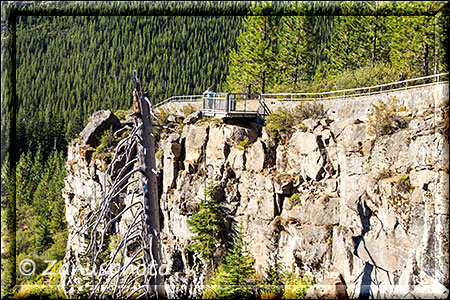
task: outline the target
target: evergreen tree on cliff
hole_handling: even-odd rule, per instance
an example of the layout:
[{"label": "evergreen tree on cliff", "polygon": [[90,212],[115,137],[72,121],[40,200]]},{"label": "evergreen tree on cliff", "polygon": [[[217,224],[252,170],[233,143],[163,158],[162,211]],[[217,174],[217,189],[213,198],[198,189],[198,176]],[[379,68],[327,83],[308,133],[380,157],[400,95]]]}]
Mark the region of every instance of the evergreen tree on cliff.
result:
[{"label": "evergreen tree on cliff", "polygon": [[213,266],[215,253],[219,248],[225,232],[224,221],[224,217],[221,210],[221,206],[217,199],[214,197],[217,187],[214,183],[209,183],[205,188],[205,193],[204,198],[200,200],[200,208],[197,213],[193,214],[191,218],[187,220],[190,230],[195,235],[191,238],[194,243],[188,246],[189,250],[198,253],[202,259]]},{"label": "evergreen tree on cliff", "polygon": [[203,295],[205,299],[212,298],[224,298],[229,299],[233,298],[244,299],[250,297],[255,296],[256,291],[252,289],[252,280],[255,276],[254,263],[253,257],[248,253],[244,239],[243,229],[242,224],[237,232],[233,236],[233,242],[228,250],[224,261],[213,278],[211,278]]}]

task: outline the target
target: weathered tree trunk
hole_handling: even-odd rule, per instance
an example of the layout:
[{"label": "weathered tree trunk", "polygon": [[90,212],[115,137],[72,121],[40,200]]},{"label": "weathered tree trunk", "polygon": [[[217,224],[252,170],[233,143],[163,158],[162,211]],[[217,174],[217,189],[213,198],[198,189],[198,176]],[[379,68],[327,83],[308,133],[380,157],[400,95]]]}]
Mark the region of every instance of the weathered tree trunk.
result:
[{"label": "weathered tree trunk", "polygon": [[[296,88],[297,86],[298,78],[299,62],[299,55],[300,54],[296,53],[295,58],[295,68],[293,82],[293,87]],[[298,40],[296,44],[296,50],[297,48]]]},{"label": "weathered tree trunk", "polygon": [[376,20],[374,32],[372,47],[372,52],[371,61],[373,67],[375,65],[376,57],[377,39],[377,27],[378,17]]},{"label": "weathered tree trunk", "polygon": [[428,60],[429,53],[429,48],[427,43],[425,41],[423,45],[422,60],[422,72],[423,76],[428,76],[429,68],[428,69],[429,59]]},{"label": "weathered tree trunk", "polygon": [[262,75],[261,92],[262,93],[264,94],[265,92],[265,88],[266,74],[264,66],[263,68]]},{"label": "weathered tree trunk", "polygon": [[[145,177],[143,180],[143,186],[146,187],[144,198],[145,211],[144,215],[146,219],[145,222],[144,233],[147,244],[147,252],[144,253],[146,262],[156,263],[156,275],[152,265],[147,265],[147,277],[145,283],[155,286],[156,297],[165,297],[165,293],[163,283],[163,278],[160,273],[159,269],[162,263],[161,258],[161,252],[159,239],[160,225],[160,211],[157,187],[156,168],[154,137],[152,125],[152,118],[149,105],[145,99],[145,95],[141,92],[139,84],[135,87],[141,109],[142,120],[138,121],[143,123],[141,134],[143,145],[143,149],[139,156],[141,164],[144,168]],[[152,276],[153,280],[150,280]]]}]

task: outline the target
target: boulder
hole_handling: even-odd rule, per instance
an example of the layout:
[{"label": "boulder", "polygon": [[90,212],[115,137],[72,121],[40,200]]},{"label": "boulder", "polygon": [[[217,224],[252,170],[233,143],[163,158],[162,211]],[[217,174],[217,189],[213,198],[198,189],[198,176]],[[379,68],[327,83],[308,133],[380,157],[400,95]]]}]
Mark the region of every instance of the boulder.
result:
[{"label": "boulder", "polygon": [[121,125],[119,119],[109,110],[101,110],[92,114],[86,126],[80,134],[82,143],[94,147],[98,146],[100,137],[103,132],[104,131],[111,128],[114,131],[120,128]]},{"label": "boulder", "polygon": [[186,125],[183,130],[182,136],[185,140],[185,169],[189,169],[188,164],[197,164],[202,154],[202,149],[207,141],[209,125],[206,123],[193,126],[195,125]]},{"label": "boulder", "polygon": [[182,121],[183,119],[183,117],[172,114],[168,116],[167,121],[170,123],[177,123]]},{"label": "boulder", "polygon": [[206,148],[206,166],[212,166],[213,171],[216,175],[222,173],[223,166],[226,160],[228,153],[228,147],[225,141],[224,135],[224,131],[223,126],[217,127],[212,126],[210,129],[210,133]]},{"label": "boulder", "polygon": [[319,179],[319,177],[321,177],[324,170],[324,164],[325,162],[319,150],[318,150],[308,154],[306,158],[303,161],[304,171],[305,169],[304,175],[314,180]]},{"label": "boulder", "polygon": [[308,119],[306,119],[302,121],[302,124],[306,126],[311,130],[314,130],[319,123],[317,120],[310,118]]},{"label": "boulder", "polygon": [[171,134],[168,139],[166,143],[164,143],[163,149],[164,153],[163,164],[163,192],[166,193],[170,188],[174,187],[175,182],[178,170],[178,164],[177,159],[179,158],[181,151],[181,144],[179,143],[180,135],[178,134]]},{"label": "boulder", "polygon": [[232,147],[229,154],[227,159],[228,163],[228,164],[233,171],[236,176],[236,177],[240,177],[242,173],[243,170],[245,170],[245,150],[241,150],[236,147]]},{"label": "boulder", "polygon": [[247,137],[250,143],[252,143],[256,140],[260,133],[260,131],[252,128],[248,128],[234,125],[226,124],[223,128],[225,140],[231,144],[236,143],[238,143],[242,141]]},{"label": "boulder", "polygon": [[246,167],[248,170],[252,170],[256,172],[262,172],[262,171],[267,164],[266,161],[266,151],[264,145],[262,141],[257,141],[248,149],[247,156]]},{"label": "boulder", "polygon": [[280,194],[285,194],[283,195],[289,194],[293,194],[294,188],[293,190],[294,183],[294,179],[292,175],[282,173],[275,176],[273,181],[275,192],[275,193]]},{"label": "boulder", "polygon": [[308,154],[318,149],[318,145],[316,140],[316,136],[314,134],[307,132],[296,131],[292,136],[290,142],[291,145],[294,146],[297,151],[301,154]]}]

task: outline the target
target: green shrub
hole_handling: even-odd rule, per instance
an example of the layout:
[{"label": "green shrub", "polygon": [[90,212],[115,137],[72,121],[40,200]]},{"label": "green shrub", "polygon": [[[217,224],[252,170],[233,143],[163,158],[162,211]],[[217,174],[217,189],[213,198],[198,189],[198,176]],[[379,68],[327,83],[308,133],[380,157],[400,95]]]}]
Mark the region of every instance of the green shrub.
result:
[{"label": "green shrub", "polygon": [[266,129],[270,136],[275,139],[287,139],[292,132],[294,126],[296,122],[293,113],[288,108],[282,107],[277,110],[268,116],[266,122]]},{"label": "green shrub", "polygon": [[284,299],[305,299],[306,294],[308,289],[313,285],[315,284],[315,281],[307,276],[298,276],[294,274],[289,275],[291,276],[288,275],[286,279],[284,293],[282,297]]},{"label": "green shrub", "polygon": [[100,142],[96,149],[96,150],[93,155],[100,154],[107,152],[112,146],[114,141],[113,132],[112,127],[111,129],[105,130],[100,138]]},{"label": "green shrub", "polygon": [[399,192],[405,193],[409,193],[412,189],[412,187],[410,181],[410,177],[407,175],[401,175],[398,180],[396,184],[396,187]]},{"label": "green shrub", "polygon": [[36,285],[26,285],[21,287],[17,294],[12,297],[14,299],[22,299],[26,298],[31,299],[33,298],[38,299],[66,299],[62,286],[58,285],[52,285],[38,284]]},{"label": "green shrub", "polygon": [[292,206],[294,206],[300,203],[301,199],[299,194],[296,193],[292,195],[289,199],[289,204]]},{"label": "green shrub", "polygon": [[225,123],[224,122],[223,118],[214,118],[213,120],[216,125],[220,125]]},{"label": "green shrub", "polygon": [[297,105],[293,110],[283,107],[281,107],[267,117],[266,124],[266,129],[271,137],[276,140],[278,140],[282,143],[289,139],[294,130],[294,126],[299,125],[300,129],[306,130],[306,127],[301,123],[305,120],[310,118],[317,119],[326,117],[326,112],[325,112],[322,104],[315,102],[305,102]]},{"label": "green shrub", "polygon": [[194,105],[190,104],[186,104],[188,105],[184,105],[182,109],[182,112],[185,117],[197,111],[197,110]]},{"label": "green shrub", "polygon": [[[333,88],[333,90],[339,90],[373,86],[391,82],[397,81],[400,73],[399,71],[384,63],[378,63],[373,66],[369,65],[356,69],[345,70],[336,74],[330,75],[328,77],[328,82]],[[355,93],[360,93],[360,91],[356,91]]]},{"label": "green shrub", "polygon": [[113,114],[116,116],[121,120],[125,120],[125,119],[127,115],[132,113],[134,111],[131,109],[127,109],[129,110],[118,110]]},{"label": "green shrub", "polygon": [[386,102],[378,101],[378,104],[372,104],[373,111],[368,115],[368,130],[369,134],[379,136],[388,135],[393,133],[399,129],[406,127],[409,121],[407,117],[401,116],[405,109],[397,106],[396,101],[396,97],[392,97]]},{"label": "green shrub", "polygon": [[[372,66],[372,64],[355,69],[347,69],[340,71],[331,73],[327,71],[332,68],[324,61],[317,69],[314,76],[311,80],[304,80],[299,82],[296,87],[283,83],[280,84],[271,88],[271,92],[278,93],[284,93],[288,92],[293,93],[302,93],[323,92],[374,86],[386,83],[398,81],[400,71],[385,63],[377,63]],[[409,78],[419,77],[421,75],[415,74],[408,74],[404,71],[404,75]],[[358,93],[361,91],[356,91],[353,93]]]},{"label": "green shrub", "polygon": [[237,144],[237,146],[239,150],[243,150],[247,149],[250,145],[251,144],[248,137],[246,135],[243,140],[239,141]]},{"label": "green shrub", "polygon": [[322,104],[315,102],[305,102],[296,106],[294,110],[294,117],[298,122],[298,120],[302,121],[307,119],[309,118],[316,119],[323,118],[326,116],[326,112],[325,112]]},{"label": "green shrub", "polygon": [[170,115],[171,114],[170,111],[165,108],[161,107],[163,108],[159,108],[157,114],[156,112],[158,124],[164,126],[166,126],[168,123],[168,118]]},{"label": "green shrub", "polygon": [[182,120],[178,120],[177,123],[176,132],[181,135],[183,131],[185,124]]},{"label": "green shrub", "polygon": [[64,231],[55,234],[53,238],[54,242],[44,253],[44,257],[45,257],[49,260],[63,260],[66,252],[66,246],[68,237],[68,233]]}]

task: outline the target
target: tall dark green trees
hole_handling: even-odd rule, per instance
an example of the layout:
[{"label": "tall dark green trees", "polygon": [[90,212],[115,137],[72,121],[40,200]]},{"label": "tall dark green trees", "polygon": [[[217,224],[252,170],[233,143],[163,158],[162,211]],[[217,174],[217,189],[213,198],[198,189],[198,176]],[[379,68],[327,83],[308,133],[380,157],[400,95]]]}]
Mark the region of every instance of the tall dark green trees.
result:
[{"label": "tall dark green trees", "polygon": [[[253,6],[252,11],[260,15],[246,17],[243,28],[237,41],[237,48],[230,51],[230,72],[228,78],[228,88],[232,91],[240,92],[252,89],[258,92],[308,91],[334,87],[342,89],[354,87],[345,85],[339,77],[350,77],[359,72],[368,73],[373,68],[373,81],[363,83],[375,85],[381,80],[396,81],[402,72],[408,78],[424,76],[448,71],[444,57],[445,49],[442,45],[446,38],[446,27],[448,27],[448,12],[443,8],[444,3],[437,1],[398,2],[380,1],[338,1],[326,3],[319,1],[312,3],[303,3],[293,8],[294,15],[282,16],[280,23],[274,22],[275,39],[270,40],[271,47],[264,47],[266,40],[259,38],[264,29],[273,27],[263,26],[262,6]],[[270,70],[270,75],[264,82],[265,74],[257,70]],[[266,19],[275,19],[272,12],[266,14]],[[319,15],[325,9],[329,15]],[[271,48],[272,52],[257,51]],[[339,12],[338,16],[333,16],[333,12]],[[391,17],[388,12],[396,12]],[[341,84],[333,84],[337,79]],[[353,85],[350,79],[347,85]],[[445,10],[436,15],[440,9]]]},{"label": "tall dark green trees", "polygon": [[279,50],[279,58],[278,63],[281,70],[282,81],[287,82],[291,88],[296,89],[300,80],[307,80],[307,70],[308,64],[307,60],[308,56],[304,54],[307,53],[308,41],[306,31],[307,33],[307,19],[303,16],[285,16],[281,18],[281,24],[279,32],[278,30]]},{"label": "tall dark green trees", "polygon": [[[109,109],[113,111],[131,108],[130,77],[133,69],[139,69],[143,75],[143,88],[149,91],[152,102],[156,103],[174,95],[202,93],[208,85],[212,85],[214,90],[221,91],[228,72],[228,49],[235,44],[236,36],[239,30],[242,17],[238,16],[211,17],[207,16],[155,16],[118,16],[22,16],[17,18],[17,53],[17,78],[16,82],[17,98],[17,144],[19,152],[36,151],[39,144],[47,154],[53,146],[54,137],[57,136],[58,149],[63,149],[67,144],[85,125],[90,114],[99,109]],[[2,135],[6,134],[6,121],[2,117]],[[6,113],[8,101],[2,101],[2,113]],[[236,4],[219,4],[224,7]],[[190,4],[179,2],[180,6]],[[2,80],[6,80],[2,71]]]},{"label": "tall dark green trees", "polygon": [[271,2],[263,2],[261,5],[257,4],[252,5],[251,14],[244,19],[243,29],[237,39],[237,50],[232,49],[230,53],[230,68],[227,80],[228,85],[228,89],[243,92],[254,92],[265,93],[268,85],[272,85],[275,77],[276,63],[276,30],[277,18],[271,15]]},{"label": "tall dark green trees", "polygon": [[[408,74],[419,74],[423,77],[439,71],[440,68],[436,65],[443,55],[436,46],[439,46],[444,38],[443,33],[443,26],[449,26],[439,22],[439,16],[407,16],[400,18],[391,17],[389,27],[392,39],[391,44],[390,58],[394,67],[402,70]],[[427,13],[438,9],[441,5],[435,1],[416,1],[412,3],[401,3],[402,7],[407,13],[415,9]]]}]

